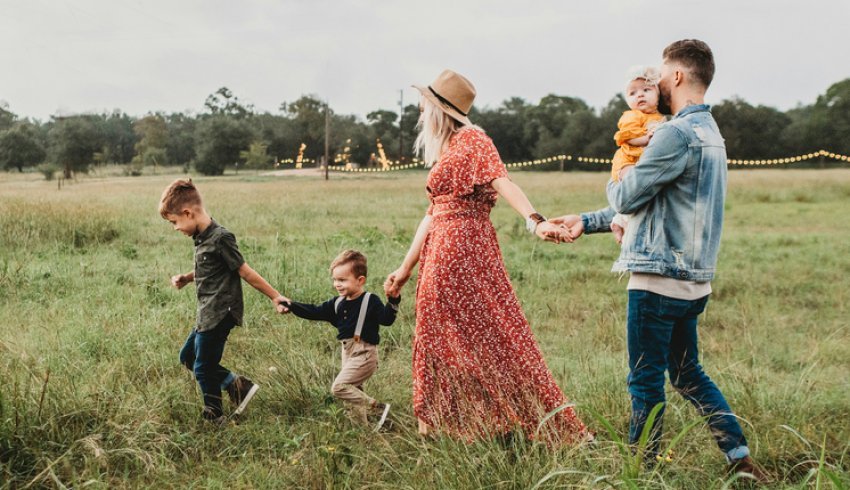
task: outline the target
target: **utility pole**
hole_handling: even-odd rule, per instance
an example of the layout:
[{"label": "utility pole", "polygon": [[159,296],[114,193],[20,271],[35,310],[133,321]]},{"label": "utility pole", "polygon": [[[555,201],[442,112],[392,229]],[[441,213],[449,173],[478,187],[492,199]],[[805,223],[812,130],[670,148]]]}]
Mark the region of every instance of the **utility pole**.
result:
[{"label": "utility pole", "polygon": [[403,117],[404,113],[403,98],[403,94],[404,90],[402,88],[400,91],[400,96],[399,105],[400,109],[399,116],[399,161],[401,164],[404,160],[403,151]]},{"label": "utility pole", "polygon": [[325,153],[324,157],[325,163],[325,180],[329,180],[329,148],[330,126],[329,103],[326,99],[325,116]]}]

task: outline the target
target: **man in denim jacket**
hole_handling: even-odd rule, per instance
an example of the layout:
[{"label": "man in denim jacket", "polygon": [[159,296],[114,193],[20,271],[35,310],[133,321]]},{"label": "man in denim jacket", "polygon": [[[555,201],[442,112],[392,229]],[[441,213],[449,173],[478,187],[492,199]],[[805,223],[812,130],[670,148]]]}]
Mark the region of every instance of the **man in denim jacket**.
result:
[{"label": "man in denim jacket", "polygon": [[[714,60],[710,48],[700,40],[684,40],[673,43],[664,50],[659,86],[662,102],[675,117],[658,128],[639,161],[619,182],[610,181],[606,187],[610,207],[598,211],[561,217],[551,221],[567,225],[573,239],[584,233],[608,232],[614,213],[633,214],[623,238],[621,254],[613,267],[613,271],[629,271],[627,329],[629,364],[628,388],[633,402],[629,436],[632,444],[639,440],[649,413],[657,404],[665,402],[665,371],[669,371],[671,384],[706,417],[712,432],[734,471],[748,472],[763,480],[763,476],[750,458],[746,439],[724,396],[700,366],[698,353],[697,317],[705,309],[715,271],[720,240],[726,191],[727,169],[725,145],[715,121],[703,99],[714,73]],[[649,457],[657,456],[662,425],[660,412],[651,433]]]}]

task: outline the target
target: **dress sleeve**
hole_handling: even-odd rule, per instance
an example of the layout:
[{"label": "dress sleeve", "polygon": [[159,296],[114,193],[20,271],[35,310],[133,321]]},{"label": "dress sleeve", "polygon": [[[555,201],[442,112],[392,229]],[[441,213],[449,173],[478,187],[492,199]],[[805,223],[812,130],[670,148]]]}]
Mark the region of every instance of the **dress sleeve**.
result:
[{"label": "dress sleeve", "polygon": [[617,146],[623,146],[628,140],[646,135],[646,131],[644,127],[642,118],[633,111],[625,111],[618,122],[618,128],[619,130],[614,136]]},{"label": "dress sleeve", "polygon": [[474,192],[476,186],[486,185],[498,178],[507,177],[508,173],[492,140],[482,131],[476,128],[464,131],[456,137],[460,138],[457,144],[462,145],[460,165],[453,170],[453,195],[458,196],[464,196]]}]

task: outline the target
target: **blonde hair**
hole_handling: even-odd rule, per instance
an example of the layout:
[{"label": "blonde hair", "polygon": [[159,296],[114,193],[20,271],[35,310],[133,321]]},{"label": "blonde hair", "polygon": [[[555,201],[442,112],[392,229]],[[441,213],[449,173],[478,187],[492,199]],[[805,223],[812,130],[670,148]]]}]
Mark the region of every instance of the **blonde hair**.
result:
[{"label": "blonde hair", "polygon": [[355,277],[367,277],[367,260],[364,254],[358,251],[349,249],[342,252],[334,259],[329,269],[332,274],[335,268],[347,264],[351,264],[352,271]]},{"label": "blonde hair", "polygon": [[419,131],[414,144],[414,151],[420,155],[426,166],[431,166],[438,161],[448,145],[451,136],[458,131],[464,125],[448,115],[427,98],[422,96],[420,103],[423,109],[416,127]]},{"label": "blonde hair", "polygon": [[660,69],[654,66],[637,65],[629,68],[626,73],[625,89],[627,90],[629,84],[635,80],[643,80],[648,84],[657,86],[661,76]]},{"label": "blonde hair", "polygon": [[202,199],[200,193],[190,179],[179,179],[172,182],[164,191],[161,197],[159,208],[159,212],[163,218],[167,218],[168,214],[178,215],[185,208],[193,206],[203,206]]}]

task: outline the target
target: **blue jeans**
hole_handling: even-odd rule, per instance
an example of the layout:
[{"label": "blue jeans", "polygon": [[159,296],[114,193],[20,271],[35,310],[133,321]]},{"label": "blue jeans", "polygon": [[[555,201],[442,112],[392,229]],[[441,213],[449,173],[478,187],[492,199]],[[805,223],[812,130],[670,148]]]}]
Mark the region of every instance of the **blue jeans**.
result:
[{"label": "blue jeans", "polygon": [[[739,459],[749,454],[747,443],[741,428],[723,395],[704,371],[699,362],[697,318],[704,310],[709,296],[692,301],[676,299],[646,291],[628,290],[627,337],[629,360],[628,388],[632,402],[629,438],[632,444],[637,443],[644,428],[647,416],[654,406],[665,401],[665,371],[669,372],[671,383],[676,390],[696,407],[701,416],[705,416],[718,445],[730,461]],[[662,428],[663,408],[655,422],[647,449],[650,456],[657,455]]]},{"label": "blue jeans", "polygon": [[202,392],[205,409],[203,417],[214,418],[222,415],[221,391],[232,382],[235,376],[227,369],[220,365],[225,345],[231,329],[235,326],[235,320],[229,315],[212,330],[201,332],[192,330],[179,354],[180,363],[193,372]]}]

